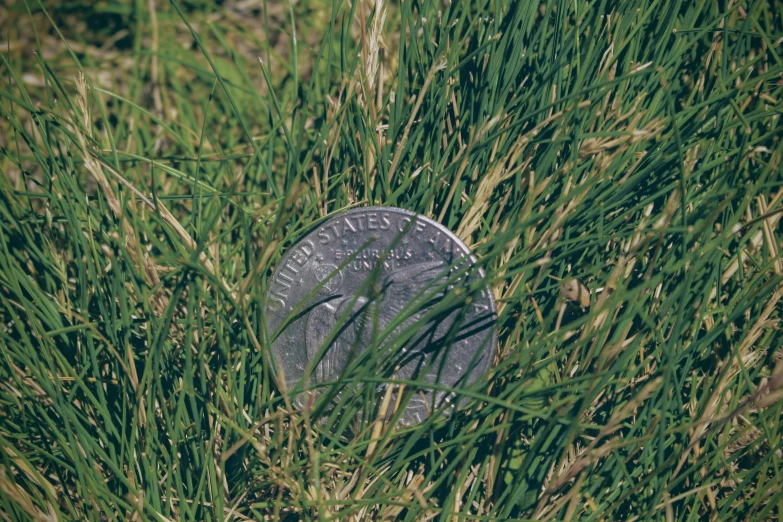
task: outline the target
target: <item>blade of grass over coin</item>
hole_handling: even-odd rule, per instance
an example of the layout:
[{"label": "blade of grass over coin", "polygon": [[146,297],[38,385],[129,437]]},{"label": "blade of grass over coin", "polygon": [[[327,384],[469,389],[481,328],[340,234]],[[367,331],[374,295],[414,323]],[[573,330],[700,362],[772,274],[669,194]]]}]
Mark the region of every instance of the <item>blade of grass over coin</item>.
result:
[{"label": "blade of grass over coin", "polygon": [[[779,0],[700,2],[447,0],[147,1],[16,0],[0,4],[0,429],[0,512],[6,520],[172,521],[281,520],[419,521],[592,520],[778,520],[783,514],[783,356],[780,317],[783,304],[781,133],[783,6]],[[310,348],[309,381],[291,386],[280,374],[274,346],[286,329],[270,323],[266,296],[275,291],[275,275],[307,236],[349,210],[393,206],[434,221],[460,238],[475,258],[471,273],[456,284],[446,274],[389,322],[378,310],[385,273],[369,279],[362,293],[330,310]],[[427,334],[430,321],[469,309],[487,287],[496,304],[497,341],[481,378],[456,385],[406,374],[406,347]],[[317,341],[363,346],[336,374],[323,375],[328,353]],[[358,257],[371,241],[317,276],[313,298]],[[462,333],[455,327],[428,347],[458,343]],[[435,266],[397,275],[413,281],[435,274]],[[425,408],[418,423],[404,422],[411,403]],[[425,399],[454,394],[449,404]],[[305,302],[290,318],[310,314]],[[421,371],[443,372],[436,360]]]}]

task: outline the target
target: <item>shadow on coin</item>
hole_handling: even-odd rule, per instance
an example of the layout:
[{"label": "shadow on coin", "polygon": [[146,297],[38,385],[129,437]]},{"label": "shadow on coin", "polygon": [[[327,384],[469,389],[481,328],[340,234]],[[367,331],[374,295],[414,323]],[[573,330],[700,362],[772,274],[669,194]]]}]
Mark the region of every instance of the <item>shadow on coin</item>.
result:
[{"label": "shadow on coin", "polygon": [[[446,294],[439,291],[420,300],[427,288],[415,278],[431,275],[434,270],[442,271],[442,265],[434,263],[399,271],[394,276],[396,287],[387,280],[373,295],[355,296],[351,303],[345,303],[346,296],[337,294],[308,305],[297,317],[309,316],[307,329],[308,357],[312,366],[308,371],[310,389],[296,399],[296,406],[308,410],[311,421],[335,434],[360,432],[372,425],[379,417],[402,426],[410,426],[452,414],[457,407],[464,407],[470,399],[447,389],[461,388],[489,368],[495,339],[492,332],[496,319],[493,308],[482,314],[471,308],[469,294],[465,293],[457,301],[437,309]],[[384,406],[389,381],[405,381],[405,384],[394,384]],[[396,324],[392,322],[399,313],[406,313],[405,319]],[[367,331],[370,324],[384,332],[382,339],[378,337],[377,330]],[[322,304],[331,303],[328,310],[316,311]],[[369,310],[376,305],[376,315],[371,318]],[[331,346],[325,350],[322,345],[327,339]],[[402,296],[397,299],[389,297],[394,292]],[[406,284],[407,279],[413,279],[417,285]]]},{"label": "shadow on coin", "polygon": [[[466,362],[466,368],[451,386],[447,384],[438,384],[442,368],[437,368],[441,362],[448,359],[448,351],[441,339],[439,347],[427,347],[435,356],[431,358],[420,352],[397,354],[386,361],[378,361],[377,372],[368,372],[360,366],[331,381],[315,384],[297,399],[298,408],[307,409],[312,422],[334,435],[348,436],[369,428],[381,417],[385,424],[394,423],[403,428],[425,423],[430,425],[448,422],[457,409],[465,407],[470,401],[470,397],[459,395],[465,383],[474,370],[485,365],[481,358],[483,350],[479,350],[473,360]],[[388,399],[384,401],[389,386],[393,386]],[[364,359],[369,359],[369,354],[364,354]]]}]

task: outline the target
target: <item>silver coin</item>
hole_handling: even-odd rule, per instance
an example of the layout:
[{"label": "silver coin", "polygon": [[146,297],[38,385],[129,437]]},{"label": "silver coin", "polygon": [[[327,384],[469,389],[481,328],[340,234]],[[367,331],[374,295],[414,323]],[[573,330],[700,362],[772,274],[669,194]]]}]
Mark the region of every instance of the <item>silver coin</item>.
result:
[{"label": "silver coin", "polygon": [[[279,375],[288,389],[304,390],[347,377],[352,366],[374,364],[374,374],[379,380],[390,379],[409,381],[405,388],[412,394],[400,419],[403,424],[419,423],[435,408],[447,408],[457,402],[454,389],[470,384],[486,372],[493,358],[497,340],[495,302],[467,246],[438,222],[408,211],[390,207],[366,207],[345,212],[330,218],[299,241],[284,254],[270,282],[265,298],[266,322]],[[301,407],[303,395],[296,395],[297,402]],[[374,353],[364,353],[371,346]]]}]

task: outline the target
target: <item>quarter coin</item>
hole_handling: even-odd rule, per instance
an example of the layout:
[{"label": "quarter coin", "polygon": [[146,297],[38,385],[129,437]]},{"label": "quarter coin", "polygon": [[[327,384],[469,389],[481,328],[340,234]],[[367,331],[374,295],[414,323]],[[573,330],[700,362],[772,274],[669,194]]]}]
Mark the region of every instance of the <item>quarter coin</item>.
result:
[{"label": "quarter coin", "polygon": [[[282,257],[270,281],[265,299],[266,321],[278,374],[288,390],[310,390],[345,377],[358,366],[372,365],[374,377],[408,382],[405,388],[411,396],[400,419],[403,424],[419,423],[435,408],[454,406],[458,389],[479,379],[490,366],[497,341],[495,301],[469,248],[443,225],[423,216],[393,207],[363,207],[332,216],[297,242]],[[301,407],[304,396],[301,392],[295,398]]]}]

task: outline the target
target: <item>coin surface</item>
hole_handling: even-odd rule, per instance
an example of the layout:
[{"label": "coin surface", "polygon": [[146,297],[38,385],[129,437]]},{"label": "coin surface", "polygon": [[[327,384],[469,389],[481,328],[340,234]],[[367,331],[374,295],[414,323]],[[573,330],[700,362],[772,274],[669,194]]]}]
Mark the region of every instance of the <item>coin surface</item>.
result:
[{"label": "coin surface", "polygon": [[[276,364],[289,390],[301,383],[306,388],[340,379],[352,363],[374,364],[374,376],[422,383],[421,387],[407,386],[412,395],[400,419],[403,424],[421,423],[431,410],[457,402],[453,390],[473,382],[486,372],[493,358],[496,342],[496,309],[493,297],[483,280],[484,273],[474,266],[475,259],[466,245],[439,223],[408,211],[390,207],[364,207],[333,216],[300,240],[283,255],[270,282],[265,298],[266,320]],[[364,353],[370,346],[375,353]]]}]

